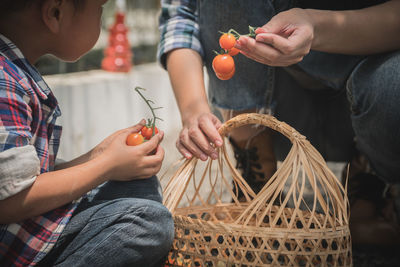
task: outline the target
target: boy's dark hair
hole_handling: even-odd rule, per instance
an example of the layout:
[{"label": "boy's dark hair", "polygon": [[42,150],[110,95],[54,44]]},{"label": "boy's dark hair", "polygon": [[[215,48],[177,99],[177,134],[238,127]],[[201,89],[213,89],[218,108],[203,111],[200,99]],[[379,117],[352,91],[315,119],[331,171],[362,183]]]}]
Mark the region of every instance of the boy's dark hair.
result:
[{"label": "boy's dark hair", "polygon": [[[44,0],[0,0],[0,15],[4,15],[15,12],[20,11],[34,4],[38,4],[41,5]],[[76,9],[77,9],[81,6],[84,1],[85,0],[70,0],[68,1],[72,1]]]}]

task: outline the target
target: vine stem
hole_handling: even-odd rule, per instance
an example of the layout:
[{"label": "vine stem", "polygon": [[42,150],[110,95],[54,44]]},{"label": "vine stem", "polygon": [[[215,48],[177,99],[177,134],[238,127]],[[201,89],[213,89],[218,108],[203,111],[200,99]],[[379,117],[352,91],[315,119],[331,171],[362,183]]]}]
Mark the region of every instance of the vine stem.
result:
[{"label": "vine stem", "polygon": [[235,35],[235,38],[238,39],[241,37],[239,36],[246,36],[250,37],[255,38],[256,34],[255,35],[255,30],[258,28],[256,27],[249,26],[249,33],[244,35],[242,35],[235,30],[233,29],[231,29],[227,32],[232,34]]},{"label": "vine stem", "polygon": [[163,107],[159,107],[153,108],[150,103],[155,103],[152,101],[147,99],[140,91],[141,90],[146,90],[145,88],[139,87],[137,87],[139,86],[135,87],[135,91],[138,93],[148,106],[150,109],[153,116],[153,118],[152,123],[150,119],[149,120],[149,124],[151,124],[152,130],[152,136],[154,136],[155,132],[155,125],[156,119],[163,121],[161,118],[157,117],[154,111],[155,109],[159,109]]}]

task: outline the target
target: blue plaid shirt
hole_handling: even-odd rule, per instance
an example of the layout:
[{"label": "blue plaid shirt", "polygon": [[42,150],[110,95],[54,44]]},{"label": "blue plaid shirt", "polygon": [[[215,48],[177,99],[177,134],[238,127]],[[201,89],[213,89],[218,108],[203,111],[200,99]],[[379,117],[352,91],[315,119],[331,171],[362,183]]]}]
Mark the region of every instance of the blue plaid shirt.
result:
[{"label": "blue plaid shirt", "polygon": [[198,18],[196,9],[197,7],[196,0],[161,0],[161,12],[159,20],[159,28],[161,36],[159,44],[157,57],[164,68],[166,67],[165,56],[171,50],[178,48],[189,48],[195,50],[203,57],[204,55],[202,47],[199,38],[199,27],[197,21]]},{"label": "blue plaid shirt", "polygon": [[[24,57],[19,49],[8,39],[0,34],[0,199],[4,199],[16,194],[32,185],[39,174],[53,170],[61,133],[61,127],[56,124],[56,120],[61,113],[56,99],[39,73]],[[7,225],[0,225],[0,266],[32,266],[39,262],[54,245],[70,218],[77,203],[71,203],[42,215],[19,222]]]}]

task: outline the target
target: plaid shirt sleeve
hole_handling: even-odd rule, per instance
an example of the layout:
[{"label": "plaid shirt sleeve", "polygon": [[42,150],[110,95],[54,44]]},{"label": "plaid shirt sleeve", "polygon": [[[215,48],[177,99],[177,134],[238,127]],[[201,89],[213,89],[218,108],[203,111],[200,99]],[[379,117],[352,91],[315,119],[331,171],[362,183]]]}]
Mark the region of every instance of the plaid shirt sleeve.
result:
[{"label": "plaid shirt sleeve", "polygon": [[10,74],[13,70],[11,67],[2,65],[0,68],[0,200],[16,194],[31,185],[40,171],[40,162],[34,147],[30,142],[32,137],[30,125],[32,118],[29,103],[29,98],[22,87]]},{"label": "plaid shirt sleeve", "polygon": [[196,0],[161,0],[161,13],[159,19],[160,41],[158,48],[157,58],[163,67],[166,68],[166,54],[170,51],[177,48],[189,48],[198,52],[203,58],[204,54],[199,38],[199,27],[197,21]]}]

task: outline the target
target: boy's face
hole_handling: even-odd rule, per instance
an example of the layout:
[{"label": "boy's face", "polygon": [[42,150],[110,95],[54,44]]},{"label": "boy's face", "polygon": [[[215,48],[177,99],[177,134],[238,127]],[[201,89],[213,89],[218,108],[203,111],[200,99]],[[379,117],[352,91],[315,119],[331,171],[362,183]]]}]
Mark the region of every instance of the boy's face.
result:
[{"label": "boy's face", "polygon": [[98,40],[101,28],[101,20],[103,5],[109,0],[85,0],[82,5],[77,11],[71,1],[68,1],[67,7],[65,10],[63,22],[60,29],[60,34],[54,51],[54,55],[63,60],[68,61],[74,61],[78,59],[92,48]]}]

